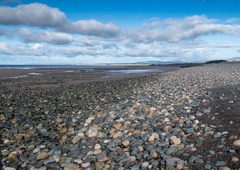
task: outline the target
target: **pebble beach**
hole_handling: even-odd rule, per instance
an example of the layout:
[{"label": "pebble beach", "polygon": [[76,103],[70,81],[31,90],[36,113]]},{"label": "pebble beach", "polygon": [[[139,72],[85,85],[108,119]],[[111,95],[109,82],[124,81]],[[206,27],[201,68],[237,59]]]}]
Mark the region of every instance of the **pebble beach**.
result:
[{"label": "pebble beach", "polygon": [[240,63],[221,63],[177,69],[162,73],[158,72],[134,76],[109,77],[108,73],[103,71],[93,72],[89,71],[81,72],[41,72],[42,75],[24,77],[16,79],[2,76],[0,87],[0,167],[4,170],[62,170],[71,170],[112,169],[121,170],[156,169],[163,170],[200,169],[227,170],[240,169]]}]

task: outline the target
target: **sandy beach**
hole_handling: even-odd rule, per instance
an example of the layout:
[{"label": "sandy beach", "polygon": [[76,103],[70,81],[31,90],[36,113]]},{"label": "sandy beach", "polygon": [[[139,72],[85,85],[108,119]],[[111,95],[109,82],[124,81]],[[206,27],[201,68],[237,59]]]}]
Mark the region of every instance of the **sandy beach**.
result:
[{"label": "sandy beach", "polygon": [[[96,70],[64,70],[60,69],[34,70],[0,70],[1,79],[0,114],[0,156],[1,160],[0,167],[5,168],[41,170],[50,169],[78,170],[83,169],[188,169],[240,169],[240,131],[239,127],[240,121],[240,63],[224,63],[222,64],[211,64],[199,67],[180,68],[165,67],[165,73],[156,70],[164,69],[156,66],[150,68],[156,71],[133,74],[125,74],[113,73],[102,69]],[[29,73],[41,73],[41,75],[32,75],[20,78],[9,78],[7,77],[21,76]],[[151,69],[139,67],[131,69]]]}]

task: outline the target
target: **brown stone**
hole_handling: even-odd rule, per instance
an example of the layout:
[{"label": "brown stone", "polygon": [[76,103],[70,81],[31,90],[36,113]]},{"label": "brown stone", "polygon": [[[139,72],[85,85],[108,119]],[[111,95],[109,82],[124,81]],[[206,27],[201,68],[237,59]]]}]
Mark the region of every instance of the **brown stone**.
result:
[{"label": "brown stone", "polygon": [[121,123],[117,123],[112,126],[117,130],[120,130],[122,126],[122,124]]},{"label": "brown stone", "polygon": [[19,161],[16,154],[9,154],[8,157],[8,161],[12,163],[15,163]]},{"label": "brown stone", "polygon": [[115,139],[119,137],[122,137],[122,133],[120,132],[118,132],[114,134],[113,137]]},{"label": "brown stone", "polygon": [[60,129],[59,133],[63,134],[67,133],[68,129],[65,127],[61,129]]},{"label": "brown stone", "polygon": [[38,154],[36,158],[36,160],[41,160],[45,159],[49,157],[49,154],[46,152],[42,152]]}]

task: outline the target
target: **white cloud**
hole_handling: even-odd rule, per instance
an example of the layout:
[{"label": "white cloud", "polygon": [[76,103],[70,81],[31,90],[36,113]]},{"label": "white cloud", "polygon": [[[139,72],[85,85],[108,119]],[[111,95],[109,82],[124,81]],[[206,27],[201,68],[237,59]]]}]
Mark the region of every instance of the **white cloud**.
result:
[{"label": "white cloud", "polygon": [[18,55],[20,56],[25,55],[36,56],[40,56],[45,54],[45,50],[42,45],[38,44],[34,44],[30,46],[31,45],[10,45],[6,43],[2,42],[0,42],[0,54],[11,55]]},{"label": "white cloud", "polygon": [[1,6],[0,9],[0,24],[5,25],[20,25],[39,26],[58,27],[66,23],[67,21],[65,14],[58,9],[49,7],[46,5],[38,3],[31,3],[33,4],[24,5],[20,5],[14,8]]},{"label": "white cloud", "polygon": [[99,40],[87,37],[84,37],[80,39],[80,43],[86,46],[92,46],[99,45],[100,44]]},{"label": "white cloud", "polygon": [[230,23],[234,23],[238,21],[240,21],[240,18],[230,18],[225,22]]},{"label": "white cloud", "polygon": [[63,12],[56,8],[52,8],[46,5],[38,3],[33,3],[25,5],[19,5],[15,8],[11,7],[0,6],[0,25],[25,25],[30,26],[47,27],[51,27],[56,29],[62,32],[78,34],[94,36],[105,37],[114,37],[118,35],[121,29],[116,25],[112,23],[107,23],[105,24],[95,20],[94,19],[90,20],[81,20],[74,22],[69,21],[66,16]]},{"label": "white cloud", "polygon": [[69,44],[74,41],[74,39],[72,35],[64,33],[58,32],[51,32],[40,30],[31,30],[31,31],[27,29],[22,29],[18,31],[19,36],[24,40],[22,41],[29,42],[45,42],[50,44],[61,45]]},{"label": "white cloud", "polygon": [[0,42],[0,53],[5,54],[13,54],[12,50],[10,49],[6,43],[2,42]]},{"label": "white cloud", "polygon": [[80,34],[93,36],[108,37],[113,37],[117,36],[120,32],[120,28],[117,26],[111,23],[104,24],[98,21],[94,20],[79,20],[79,21],[67,24],[62,28],[59,29],[70,33],[75,33]]},{"label": "white cloud", "polygon": [[160,41],[174,43],[178,43],[178,42],[190,39],[195,39],[199,37],[204,36],[211,34],[226,33],[240,35],[240,25],[217,24],[215,20],[208,19],[204,16],[200,16],[196,15],[197,16],[192,16],[181,19],[172,19],[160,20],[154,19],[152,22],[144,24],[143,28],[134,30],[131,30],[127,32],[124,38],[129,40],[126,42],[141,42],[150,43],[156,41]]}]

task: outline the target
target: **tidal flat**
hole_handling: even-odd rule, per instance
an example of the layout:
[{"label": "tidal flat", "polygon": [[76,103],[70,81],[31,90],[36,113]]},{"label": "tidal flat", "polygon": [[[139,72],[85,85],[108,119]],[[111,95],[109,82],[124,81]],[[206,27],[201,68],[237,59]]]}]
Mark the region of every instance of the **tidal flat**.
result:
[{"label": "tidal flat", "polygon": [[132,68],[136,69],[152,69],[154,71],[131,74],[113,74],[112,69],[73,69],[27,70],[21,71],[12,70],[7,72],[1,71],[0,98],[0,167],[5,170],[24,169],[40,170],[51,169],[77,170],[82,169],[203,169],[236,169],[240,168],[240,87],[240,63],[223,63],[219,64],[211,64],[198,67],[179,68],[178,66],[161,68],[156,66],[149,68]]}]

